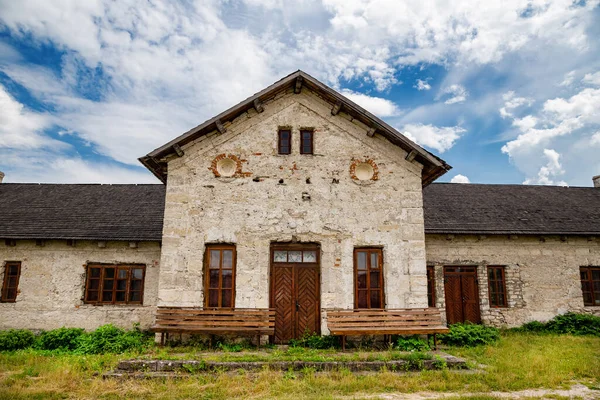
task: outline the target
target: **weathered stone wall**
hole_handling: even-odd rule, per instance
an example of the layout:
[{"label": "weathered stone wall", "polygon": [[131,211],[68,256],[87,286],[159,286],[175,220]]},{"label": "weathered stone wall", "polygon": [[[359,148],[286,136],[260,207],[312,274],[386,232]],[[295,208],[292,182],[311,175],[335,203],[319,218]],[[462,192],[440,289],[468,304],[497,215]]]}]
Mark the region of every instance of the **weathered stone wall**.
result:
[{"label": "weathered stone wall", "polygon": [[[367,136],[367,127],[342,112],[336,116],[331,115],[331,105],[304,88],[301,94],[286,92],[265,103],[263,113],[250,112],[225,125],[227,132],[223,134],[212,133],[183,148],[185,156],[169,160],[159,295],[159,305],[198,306],[203,305],[203,256],[206,243],[235,243],[237,247],[236,307],[269,307],[269,250],[271,242],[315,242],[321,245],[321,308],[353,308],[353,249],[357,246],[383,246],[386,306],[391,307],[419,307],[427,305],[421,178],[421,164],[405,161],[406,153],[379,135]],[[231,154],[240,160],[242,167],[235,178],[216,178],[212,170],[213,160],[221,154]],[[349,175],[353,159],[372,160],[378,167],[378,180],[359,183]],[[299,155],[299,128],[314,128],[315,155]],[[280,126],[292,129],[292,155],[277,155],[277,133]]]},{"label": "weathered stone wall", "polygon": [[[34,240],[18,240],[15,246],[6,246],[4,241],[0,242],[0,277],[4,277],[4,266],[6,261],[21,261],[21,274],[19,282],[19,291],[15,303],[0,303],[0,329],[16,328],[39,329],[52,329],[64,326],[71,327],[80,327],[89,330],[108,323],[130,329],[133,323],[139,322],[143,328],[149,327],[153,322],[157,299],[160,252],[160,244],[140,242],[137,248],[130,248],[127,242],[106,242],[106,247],[99,249],[98,242],[88,241],[77,241],[74,247],[68,246],[65,240],[54,240],[46,241],[43,246],[37,246]],[[143,305],[139,306],[104,305],[98,306],[83,304],[87,263],[117,263],[122,264],[133,263],[146,264]]]},{"label": "weathered stone wall", "polygon": [[[478,265],[477,272],[482,320],[486,323],[498,326],[517,326],[533,320],[543,321],[569,311],[589,313],[600,315],[600,307],[584,307],[579,272],[580,266],[600,265],[600,239],[571,237],[566,238],[530,236],[490,236],[484,237],[472,235],[426,235],[427,264],[435,266],[436,290],[436,306],[440,308],[445,316],[445,298],[443,274],[443,266],[456,265]],[[508,308],[491,308],[489,304],[487,269],[488,265],[505,265]]]}]

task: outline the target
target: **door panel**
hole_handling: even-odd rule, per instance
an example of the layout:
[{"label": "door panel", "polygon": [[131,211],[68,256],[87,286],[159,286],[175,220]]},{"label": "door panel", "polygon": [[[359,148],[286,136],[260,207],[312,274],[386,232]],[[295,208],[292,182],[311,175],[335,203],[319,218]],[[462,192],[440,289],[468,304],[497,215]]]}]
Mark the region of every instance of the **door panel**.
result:
[{"label": "door panel", "polygon": [[446,309],[447,319],[449,324],[453,324],[459,322],[463,322],[462,299],[460,276],[445,276],[445,289]]},{"label": "door panel", "polygon": [[294,269],[291,265],[290,267],[280,267],[274,268],[273,275],[273,289],[274,287],[273,297],[274,307],[276,311],[275,322],[275,335],[274,339],[275,343],[286,343],[291,339],[295,337],[294,324],[294,311],[295,306],[294,297]]},{"label": "door panel", "polygon": [[477,280],[476,274],[464,274],[461,278],[463,302],[464,317],[464,321],[469,321],[475,323],[480,323],[481,321],[480,315],[479,300]]},{"label": "door panel", "polygon": [[306,331],[320,333],[319,308],[319,280],[318,267],[308,267],[296,266],[298,286],[297,295],[298,302],[297,313],[297,336],[302,336]]}]

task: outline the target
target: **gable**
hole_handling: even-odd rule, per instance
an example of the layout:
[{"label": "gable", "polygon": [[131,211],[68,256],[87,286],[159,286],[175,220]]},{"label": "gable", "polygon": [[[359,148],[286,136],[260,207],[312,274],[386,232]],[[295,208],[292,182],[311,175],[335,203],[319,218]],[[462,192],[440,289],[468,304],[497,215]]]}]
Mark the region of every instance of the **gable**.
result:
[{"label": "gable", "polygon": [[141,162],[155,174],[161,181],[166,182],[167,176],[167,161],[174,155],[183,156],[183,147],[207,135],[216,135],[225,133],[232,122],[241,117],[247,118],[263,112],[276,99],[283,94],[291,92],[300,94],[307,90],[311,91],[327,103],[332,116],[339,118],[346,118],[364,128],[364,134],[370,137],[379,135],[385,138],[394,145],[404,150],[407,154],[405,158],[410,161],[415,160],[422,165],[422,185],[426,186],[451,168],[447,163],[419,146],[383,121],[361,107],[302,71],[297,71],[249,98],[164,145],[145,156],[140,158]]}]

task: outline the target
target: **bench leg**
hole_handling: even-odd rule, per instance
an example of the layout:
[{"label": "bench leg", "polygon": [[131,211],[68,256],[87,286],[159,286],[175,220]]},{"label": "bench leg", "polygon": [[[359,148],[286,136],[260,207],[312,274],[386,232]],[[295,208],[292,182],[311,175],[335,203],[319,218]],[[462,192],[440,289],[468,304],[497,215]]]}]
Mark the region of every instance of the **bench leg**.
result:
[{"label": "bench leg", "polygon": [[433,334],[434,340],[434,350],[437,350],[437,334]]},{"label": "bench leg", "polygon": [[341,336],[342,348],[343,353],[345,350],[346,340],[346,336],[344,335]]},{"label": "bench leg", "polygon": [[163,346],[165,345],[165,332],[162,332],[161,335],[160,345]]},{"label": "bench leg", "polygon": [[258,351],[260,348],[260,334],[258,334],[256,338],[257,340],[257,344],[256,346]]}]

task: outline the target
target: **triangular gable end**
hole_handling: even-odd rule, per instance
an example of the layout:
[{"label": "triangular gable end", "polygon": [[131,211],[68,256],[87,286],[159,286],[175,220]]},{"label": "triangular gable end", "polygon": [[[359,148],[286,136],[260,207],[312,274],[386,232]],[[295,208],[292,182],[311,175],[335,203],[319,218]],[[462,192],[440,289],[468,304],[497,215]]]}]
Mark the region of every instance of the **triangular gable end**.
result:
[{"label": "triangular gable end", "polygon": [[426,186],[452,168],[445,161],[419,146],[385,122],[326,85],[301,70],[300,69],[227,110],[176,138],[138,160],[165,184],[167,179],[166,157],[172,154],[178,154],[182,152],[181,147],[213,131],[225,132],[224,123],[231,121],[252,108],[259,113],[263,111],[263,103],[280,93],[291,88],[299,94],[303,86],[317,93],[332,106],[331,113],[335,115],[342,111],[370,128],[365,133],[371,137],[376,133],[380,134],[392,143],[406,151],[408,160],[415,160],[423,165],[422,176],[422,185]]}]

